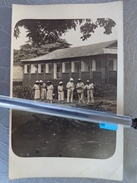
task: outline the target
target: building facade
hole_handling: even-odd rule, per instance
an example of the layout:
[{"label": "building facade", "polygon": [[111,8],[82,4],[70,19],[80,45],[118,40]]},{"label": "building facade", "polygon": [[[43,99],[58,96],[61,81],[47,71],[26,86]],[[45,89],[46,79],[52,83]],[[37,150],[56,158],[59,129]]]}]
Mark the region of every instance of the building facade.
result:
[{"label": "building facade", "polygon": [[26,60],[22,60],[24,73],[23,76],[23,85],[33,85],[36,80],[40,80],[42,79],[45,83],[49,80],[53,82],[53,84],[57,83],[62,80],[65,85],[71,77],[77,82],[77,78],[81,78],[84,83],[88,80],[93,81],[99,81],[107,83],[116,85],[117,83],[117,41],[108,41],[110,42],[105,42],[92,45],[78,47],[62,49],[57,50],[50,53],[46,55]]}]

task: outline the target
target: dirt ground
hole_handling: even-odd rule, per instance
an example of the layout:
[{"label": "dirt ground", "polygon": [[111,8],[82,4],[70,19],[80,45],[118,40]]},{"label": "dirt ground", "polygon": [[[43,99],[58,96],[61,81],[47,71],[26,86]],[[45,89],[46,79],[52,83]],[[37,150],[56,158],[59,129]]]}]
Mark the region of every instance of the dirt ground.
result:
[{"label": "dirt ground", "polygon": [[[12,117],[12,147],[15,154],[21,157],[61,157],[90,158],[94,158],[105,159],[110,157],[114,154],[115,150],[116,136],[116,132],[108,130],[100,129],[98,124],[81,121],[73,120],[62,118],[25,112],[13,110]],[[116,112],[116,104],[114,100],[108,102],[106,98],[101,106],[104,109],[109,107],[111,112]]]}]

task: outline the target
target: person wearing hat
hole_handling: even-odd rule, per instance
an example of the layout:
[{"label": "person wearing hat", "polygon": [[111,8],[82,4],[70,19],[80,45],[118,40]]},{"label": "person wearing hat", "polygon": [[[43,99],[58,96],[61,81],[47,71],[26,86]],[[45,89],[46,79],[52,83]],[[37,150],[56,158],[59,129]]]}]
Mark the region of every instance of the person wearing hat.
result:
[{"label": "person wearing hat", "polygon": [[94,103],[94,86],[95,86],[93,81],[90,85],[90,92],[91,102]]},{"label": "person wearing hat", "polygon": [[70,78],[70,79],[66,86],[67,90],[67,103],[71,102],[72,104],[73,102],[73,92],[75,87],[73,78]]},{"label": "person wearing hat", "polygon": [[40,92],[41,100],[45,100],[46,98],[46,85],[41,79],[40,82]]},{"label": "person wearing hat", "polygon": [[63,83],[64,82],[60,81],[58,87],[58,101],[62,103],[63,103],[64,99],[64,90]]},{"label": "person wearing hat", "polygon": [[52,103],[53,99],[53,90],[54,88],[51,82],[49,80],[47,83],[47,99],[49,103]]},{"label": "person wearing hat", "polygon": [[33,88],[35,90],[34,95],[34,100],[39,100],[40,98],[40,89],[39,82],[40,81],[36,80],[34,85]]},{"label": "person wearing hat", "polygon": [[85,87],[83,88],[87,90],[87,104],[91,103],[89,102],[94,103],[94,95],[93,97],[94,89],[94,85],[92,82],[91,85],[89,80],[87,80],[86,83]]},{"label": "person wearing hat", "polygon": [[79,77],[78,82],[76,86],[77,94],[78,94],[79,102],[80,104],[80,102],[85,103],[84,100],[84,84]]}]

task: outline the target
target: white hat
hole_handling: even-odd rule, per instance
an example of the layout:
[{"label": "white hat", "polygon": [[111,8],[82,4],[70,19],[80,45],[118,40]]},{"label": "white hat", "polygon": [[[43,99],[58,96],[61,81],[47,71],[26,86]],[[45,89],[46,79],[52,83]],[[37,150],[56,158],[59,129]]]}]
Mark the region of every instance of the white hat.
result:
[{"label": "white hat", "polygon": [[40,83],[43,83],[42,79],[41,81],[40,79]]},{"label": "white hat", "polygon": [[70,78],[70,81],[74,81],[73,78]]},{"label": "white hat", "polygon": [[59,84],[62,84],[64,82],[60,81]]},{"label": "white hat", "polygon": [[89,83],[91,81],[88,80],[85,82]]},{"label": "white hat", "polygon": [[81,81],[81,78],[79,78],[78,81]]},{"label": "white hat", "polygon": [[37,81],[36,79],[35,83],[39,83],[38,79]]}]

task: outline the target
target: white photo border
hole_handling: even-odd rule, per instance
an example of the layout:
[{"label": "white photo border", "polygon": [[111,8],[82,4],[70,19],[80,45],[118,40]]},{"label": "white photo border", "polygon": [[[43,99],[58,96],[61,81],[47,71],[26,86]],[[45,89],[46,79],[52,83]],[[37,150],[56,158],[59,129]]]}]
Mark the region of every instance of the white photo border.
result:
[{"label": "white photo border", "polygon": [[[119,181],[123,179],[123,126],[119,125],[116,134],[116,148],[115,152],[113,156],[107,159],[103,159],[68,158],[48,158],[44,157],[30,158],[22,158],[15,155],[12,149],[11,141],[12,135],[11,129],[12,125],[12,109],[10,112],[10,133],[9,156],[9,179],[32,177],[67,177],[96,178],[114,180],[119,180]],[[121,0],[117,2],[106,3],[98,4],[83,4],[61,5],[41,5],[37,6],[33,5],[13,5],[12,10],[12,20],[11,53],[11,74],[10,95],[12,98],[12,89],[13,85],[12,81],[13,61],[13,36],[14,28],[17,22],[23,19],[62,19],[62,14],[64,19],[83,19],[88,17],[92,17],[92,15],[97,18],[111,18],[116,22],[117,26],[118,48],[118,55],[117,84],[117,114],[123,115],[124,105],[124,82],[124,72],[123,49],[123,4]]]}]

